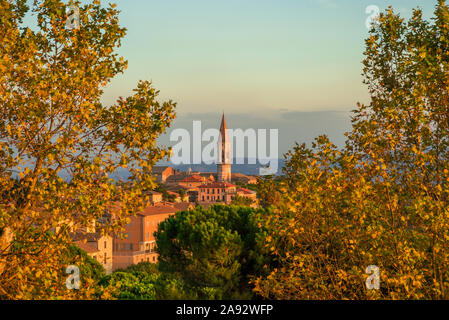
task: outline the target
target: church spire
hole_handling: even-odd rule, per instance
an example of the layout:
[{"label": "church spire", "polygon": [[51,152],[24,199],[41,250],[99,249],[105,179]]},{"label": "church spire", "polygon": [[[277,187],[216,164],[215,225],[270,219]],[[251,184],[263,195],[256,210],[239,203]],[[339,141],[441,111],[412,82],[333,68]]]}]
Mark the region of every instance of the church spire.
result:
[{"label": "church spire", "polygon": [[225,116],[223,111],[220,129],[220,138],[218,142],[218,154],[217,173],[217,177],[219,182],[231,182],[231,149],[229,136],[227,130],[227,126]]},{"label": "church spire", "polygon": [[225,136],[227,128],[225,117],[225,116],[224,112],[223,112],[221,124],[220,129],[220,133],[222,136],[223,137]]}]

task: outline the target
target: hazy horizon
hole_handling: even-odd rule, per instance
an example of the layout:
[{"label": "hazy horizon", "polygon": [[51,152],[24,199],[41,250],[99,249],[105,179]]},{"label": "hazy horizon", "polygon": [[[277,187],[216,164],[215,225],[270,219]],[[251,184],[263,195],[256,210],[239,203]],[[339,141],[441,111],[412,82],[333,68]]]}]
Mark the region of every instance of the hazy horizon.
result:
[{"label": "hazy horizon", "polygon": [[[226,113],[230,128],[279,129],[279,158],[297,143],[310,142],[319,134],[327,134],[336,145],[342,146],[345,138],[344,133],[350,129],[350,111],[356,108],[357,102],[369,103],[368,89],[362,82],[362,63],[365,40],[368,36],[366,21],[370,14],[366,12],[367,8],[374,5],[383,11],[390,5],[404,17],[409,17],[412,9],[419,6],[424,10],[424,17],[432,17],[435,3],[427,0],[359,0],[284,0],[280,1],[266,0],[226,1],[216,0],[170,1],[142,0],[116,0],[107,2],[117,3],[120,14],[120,24],[127,28],[127,34],[118,50],[130,63],[124,74],[117,75],[106,89],[102,99],[107,106],[113,104],[119,96],[125,97],[131,95],[139,80],[152,80],[155,88],[160,91],[159,101],[174,100],[177,104],[177,116],[170,129],[180,128],[191,129],[193,120],[202,120],[205,128],[218,128],[222,112]],[[170,144],[166,136],[160,139],[161,143]]]},{"label": "hazy horizon", "polygon": [[[336,145],[342,146],[344,142],[344,133],[350,129],[350,110],[355,109],[357,102],[369,103],[368,89],[362,82],[362,63],[364,47],[368,32],[365,23],[367,18],[366,7],[376,4],[382,12],[389,4],[406,17],[410,16],[412,7],[423,7],[426,17],[432,16],[435,4],[427,0],[359,1],[348,0],[262,1],[249,0],[243,1],[196,0],[187,2],[179,0],[161,2],[137,0],[131,2],[117,0],[121,22],[129,30],[118,52],[130,61],[126,74],[117,76],[105,92],[103,102],[110,104],[119,96],[129,95],[139,79],[151,79],[160,93],[160,100],[171,99],[178,103],[177,117],[171,128],[192,128],[192,120],[203,120],[203,127],[218,128],[222,111],[226,113],[230,128],[279,128],[279,153],[280,157],[297,143],[309,142],[321,134],[327,134]],[[164,137],[159,140],[167,144],[168,139]]]}]

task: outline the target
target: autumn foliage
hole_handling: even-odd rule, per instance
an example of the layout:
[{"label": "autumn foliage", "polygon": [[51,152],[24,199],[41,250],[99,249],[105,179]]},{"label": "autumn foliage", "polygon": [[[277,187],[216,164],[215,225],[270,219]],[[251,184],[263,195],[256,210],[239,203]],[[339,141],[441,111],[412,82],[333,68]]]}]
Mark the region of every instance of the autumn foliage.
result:
[{"label": "autumn foliage", "polygon": [[[30,3],[24,0],[0,0],[0,7],[0,174],[0,234],[1,238],[0,257],[0,298],[17,299],[92,298],[95,290],[94,281],[84,281],[82,290],[67,290],[65,283],[67,262],[63,258],[63,253],[71,243],[69,232],[85,230],[97,221],[96,230],[103,234],[111,234],[128,222],[127,217],[143,207],[147,200],[141,191],[155,187],[150,171],[153,165],[167,154],[167,150],[156,145],[156,139],[170,124],[175,115],[172,101],[161,103],[156,101],[158,93],[148,81],[141,81],[131,97],[117,99],[116,105],[104,106],[100,100],[104,88],[115,76],[126,69],[127,62],[115,52],[126,32],[118,23],[118,11],[115,5],[104,6],[97,0],[86,2],[69,2],[80,8],[80,28],[67,28],[68,6],[59,0],[35,0]],[[110,176],[118,170],[126,168],[132,176],[124,191]],[[25,26],[23,18],[29,12],[36,20],[37,26]],[[120,203],[120,210],[116,210],[113,217],[107,215],[112,203]]]},{"label": "autumn foliage", "polygon": [[[390,8],[380,18],[366,42],[364,76],[371,95],[371,104],[358,106],[353,115],[353,130],[349,132],[345,148],[339,150],[324,136],[317,138],[311,149],[299,144],[287,154],[287,164],[280,184],[282,201],[273,205],[275,214],[265,220],[267,230],[266,247],[270,249],[277,262],[268,276],[254,278],[256,291],[265,298],[286,299],[449,299],[449,131],[449,8],[445,1],[438,1],[434,19],[429,21],[423,19],[421,10],[415,10],[411,19],[406,22]],[[380,290],[367,290],[365,268],[374,264],[380,268]]]},{"label": "autumn foliage", "polygon": [[[390,8],[382,14],[366,42],[364,75],[371,97],[370,104],[359,104],[352,117],[352,129],[343,148],[338,148],[325,136],[318,137],[311,147],[298,143],[287,155],[282,178],[266,178],[259,181],[259,202],[265,209],[231,206],[215,206],[178,213],[163,222],[156,235],[160,259],[159,269],[143,265],[115,273],[99,282],[100,272],[91,258],[73,249],[69,232],[90,228],[95,220],[98,233],[109,234],[120,231],[128,216],[141,210],[148,200],[143,191],[156,187],[150,169],[169,152],[155,143],[158,136],[165,131],[175,116],[173,102],[158,103],[156,91],[148,81],[139,82],[132,96],[118,99],[113,106],[104,106],[100,100],[104,88],[112,78],[126,69],[127,62],[115,52],[126,32],[118,23],[118,11],[114,4],[104,8],[98,0],[84,4],[73,2],[80,7],[80,29],[67,29],[66,5],[60,0],[34,0],[29,9],[25,0],[0,0],[0,219],[0,299],[63,299],[122,298],[130,299],[185,298],[193,291],[196,298],[246,298],[289,299],[449,299],[449,7],[444,0],[438,0],[433,20],[425,20],[419,8],[407,22]],[[64,269],[69,264],[80,264],[86,271],[82,290],[66,290]],[[380,268],[380,290],[367,290],[365,268],[374,264]],[[116,184],[110,175],[121,169],[129,170],[131,177],[128,184]],[[23,18],[30,11],[37,20],[37,28],[24,26]],[[120,207],[110,216],[111,203]]]}]

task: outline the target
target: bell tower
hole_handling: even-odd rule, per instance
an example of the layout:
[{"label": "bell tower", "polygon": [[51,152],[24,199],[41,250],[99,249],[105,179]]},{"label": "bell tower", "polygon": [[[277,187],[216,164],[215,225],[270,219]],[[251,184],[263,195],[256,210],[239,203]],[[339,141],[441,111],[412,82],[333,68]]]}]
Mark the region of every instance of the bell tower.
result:
[{"label": "bell tower", "polygon": [[220,129],[220,133],[218,143],[218,151],[217,174],[217,180],[220,182],[231,182],[231,149],[229,137],[228,135],[226,122],[225,117],[223,112],[223,114]]}]

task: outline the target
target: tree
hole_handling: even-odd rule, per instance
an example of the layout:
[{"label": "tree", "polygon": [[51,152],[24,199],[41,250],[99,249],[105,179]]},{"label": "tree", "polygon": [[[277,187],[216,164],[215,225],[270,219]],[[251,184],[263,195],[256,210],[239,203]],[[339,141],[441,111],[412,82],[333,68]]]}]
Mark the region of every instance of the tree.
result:
[{"label": "tree", "polygon": [[281,199],[281,195],[279,191],[279,181],[272,176],[264,176],[258,178],[257,189],[257,198],[258,196],[260,206],[266,208],[272,205],[280,204]]},{"label": "tree", "polygon": [[252,296],[249,281],[251,275],[262,273],[267,262],[263,248],[259,241],[264,238],[264,230],[259,227],[260,215],[266,214],[266,210],[234,206],[214,205],[207,210],[202,207],[197,207],[193,210],[178,213],[161,223],[156,234],[156,239],[159,256],[159,266],[161,271],[179,276],[189,289],[200,299],[225,299],[248,298]]},{"label": "tree", "polygon": [[139,262],[141,263],[131,265],[125,269],[117,269],[116,272],[137,273],[141,272],[149,274],[160,274],[160,273],[156,264],[148,262]]},{"label": "tree", "polygon": [[[341,152],[324,136],[320,136],[310,149],[303,144],[297,146],[287,154],[283,178],[279,185],[279,191],[282,197],[278,203],[272,206],[273,214],[264,216],[263,226],[267,230],[266,247],[274,256],[270,271],[266,277],[260,276],[254,277],[255,291],[264,298],[279,299],[349,299],[366,298],[364,287],[364,268],[373,263],[367,256],[360,251],[369,249],[370,234],[366,231],[372,221],[363,215],[374,207],[369,195],[370,187],[359,172],[354,157]],[[364,247],[358,252],[357,245],[367,245],[368,248]]]},{"label": "tree", "polygon": [[236,195],[233,200],[232,199],[231,205],[242,206],[251,206],[254,202],[252,199],[247,197]]},{"label": "tree", "polygon": [[133,273],[120,271],[114,273],[111,275],[106,277],[102,280],[101,285],[115,289],[113,296],[118,299],[123,300],[156,300],[156,289],[155,285],[158,275],[154,274],[147,274],[143,272],[139,272]]},{"label": "tree", "polygon": [[66,261],[62,261],[64,265],[78,265],[80,268],[80,275],[88,280],[100,281],[105,275],[105,270],[101,264],[96,260],[89,256],[86,252],[75,245],[71,245],[68,249],[66,256]]},{"label": "tree", "polygon": [[112,275],[104,277],[101,281],[100,285],[112,291],[112,296],[119,299],[148,300],[166,300],[193,299],[197,298],[196,293],[188,291],[182,280],[172,274],[162,273],[158,270],[157,264],[146,262],[142,262],[136,265],[132,265],[125,269],[116,270]]},{"label": "tree", "polygon": [[[139,83],[132,96],[118,99],[116,105],[104,106],[100,101],[103,89],[116,74],[124,72],[128,63],[115,52],[126,32],[118,23],[118,11],[114,4],[104,7],[96,0],[83,5],[78,1],[70,2],[80,8],[80,29],[66,29],[67,7],[61,0],[34,0],[30,10],[25,0],[0,0],[0,33],[2,37],[0,48],[0,192],[0,209],[0,229],[6,228],[12,232],[12,240],[0,253],[1,272],[0,277],[0,298],[17,299],[51,298],[55,296],[86,297],[88,291],[81,290],[75,295],[59,285],[59,271],[64,269],[58,256],[70,243],[69,232],[86,228],[102,218],[112,202],[120,203],[120,208],[111,219],[98,223],[97,228],[100,233],[107,234],[117,231],[128,221],[127,216],[143,208],[148,199],[140,191],[154,188],[154,178],[150,175],[152,165],[167,155],[168,149],[156,146],[156,138],[167,129],[175,115],[173,102],[157,103],[158,93],[147,80]],[[113,172],[126,168],[131,174],[126,190],[122,190],[110,177]],[[31,11],[37,19],[37,28],[33,30],[23,25],[23,17]],[[33,281],[37,272],[46,280],[37,284]],[[19,182],[13,189],[14,177]],[[15,247],[20,247],[19,251],[10,250]]]},{"label": "tree", "polygon": [[176,198],[177,197],[173,194],[170,194],[166,188],[161,184],[159,184],[155,189],[155,191],[162,193],[163,201],[171,202],[175,202]]},{"label": "tree", "polygon": [[[267,246],[275,255],[278,264],[267,277],[260,277],[255,280],[255,290],[264,297],[295,299],[301,298],[332,299],[448,299],[449,285],[449,243],[448,200],[449,162],[448,143],[449,33],[449,6],[441,0],[437,4],[433,22],[424,20],[420,9],[414,10],[412,17],[407,23],[390,8],[379,19],[366,43],[364,75],[372,97],[369,105],[359,105],[353,116],[353,126],[344,149],[339,150],[325,137],[319,137],[311,149],[299,144],[287,155],[288,159],[281,184],[282,202],[273,208],[275,215],[265,218],[265,226],[268,231]],[[381,276],[381,289],[369,291],[365,287],[365,268],[369,265],[378,265]]]}]

